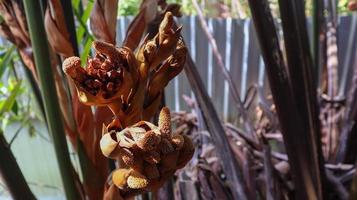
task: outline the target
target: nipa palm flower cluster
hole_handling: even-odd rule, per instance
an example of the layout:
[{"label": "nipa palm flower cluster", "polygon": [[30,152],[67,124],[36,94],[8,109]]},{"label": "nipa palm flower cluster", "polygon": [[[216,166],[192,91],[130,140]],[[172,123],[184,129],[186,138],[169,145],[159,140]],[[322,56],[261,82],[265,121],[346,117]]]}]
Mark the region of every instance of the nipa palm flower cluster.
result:
[{"label": "nipa palm flower cluster", "polygon": [[185,62],[187,50],[180,35],[181,27],[175,28],[173,16],[169,11],[161,23],[157,34],[154,38],[150,39],[145,38],[142,44],[135,55],[133,51],[126,47],[118,48],[108,43],[97,41],[93,42],[93,47],[96,52],[94,57],[88,59],[86,68],[82,68],[79,57],[71,57],[66,59],[63,64],[63,68],[65,72],[75,83],[81,101],[88,105],[109,106],[115,115],[120,121],[121,128],[129,126],[141,120],[149,120],[157,111],[160,105],[163,90],[170,80],[181,72]]},{"label": "nipa palm flower cluster", "polygon": [[110,158],[117,159],[123,168],[116,170],[113,174],[113,183],[120,189],[122,193],[131,194],[160,187],[165,181],[174,174],[176,170],[183,167],[192,157],[194,150],[191,139],[183,135],[171,135],[170,111],[165,107],[160,114],[159,127],[148,122],[159,109],[161,102],[163,91],[168,82],[181,72],[185,62],[187,50],[180,35],[181,26],[176,28],[172,14],[168,11],[160,24],[158,32],[152,39],[146,37],[143,41],[137,52],[127,47],[118,48],[108,43],[97,41],[93,43],[95,54],[92,58],[88,58],[86,67],[82,68],[80,58],[76,57],[67,58],[63,63],[63,70],[75,84],[80,101],[87,105],[108,106],[114,114],[113,122],[103,128],[103,136],[100,143],[103,154]]},{"label": "nipa palm flower cluster", "polygon": [[185,166],[188,161],[192,158],[194,151],[194,147],[191,139],[184,135],[176,134],[171,134],[170,111],[165,106],[160,113],[158,126],[146,121],[141,121],[132,126],[126,128],[121,131],[111,131],[105,130],[106,134],[102,138],[100,143],[103,154],[110,158],[117,159],[127,167],[118,169],[112,173],[112,182],[120,189],[123,196],[131,195],[145,191],[150,191],[156,189],[161,186],[179,169]]}]

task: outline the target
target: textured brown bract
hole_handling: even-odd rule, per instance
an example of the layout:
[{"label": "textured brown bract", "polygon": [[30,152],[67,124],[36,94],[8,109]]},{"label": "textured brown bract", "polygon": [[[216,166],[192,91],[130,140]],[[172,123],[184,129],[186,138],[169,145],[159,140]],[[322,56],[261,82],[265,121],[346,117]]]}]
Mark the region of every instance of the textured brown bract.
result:
[{"label": "textured brown bract", "polygon": [[116,28],[116,21],[118,5],[118,0],[96,0],[90,17],[90,26],[93,33],[98,40],[112,44],[115,44]]},{"label": "textured brown bract", "polygon": [[63,10],[59,0],[50,0],[47,7],[45,17],[45,27],[47,35],[47,38],[52,48],[58,53],[66,57],[72,56],[74,54],[72,46],[69,39],[69,35],[63,14]]},{"label": "textured brown bract", "polygon": [[184,135],[171,135],[171,119],[169,109],[163,108],[159,117],[159,127],[145,121],[140,121],[134,125],[117,132],[113,130],[109,132],[105,127],[104,132],[101,142],[101,148],[104,155],[108,157],[121,160],[128,168],[120,168],[115,171],[112,176],[112,181],[124,194],[129,195],[135,194],[139,191],[150,191],[159,187],[179,169],[185,166],[192,157],[194,152],[194,147],[190,138]]}]

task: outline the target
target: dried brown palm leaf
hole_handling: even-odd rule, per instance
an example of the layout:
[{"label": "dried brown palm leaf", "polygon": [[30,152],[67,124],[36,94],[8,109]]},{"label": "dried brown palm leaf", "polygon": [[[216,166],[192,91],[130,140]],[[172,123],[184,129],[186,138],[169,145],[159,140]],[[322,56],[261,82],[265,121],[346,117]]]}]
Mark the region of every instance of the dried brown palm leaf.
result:
[{"label": "dried brown palm leaf", "polygon": [[117,11],[118,7],[118,0],[96,0],[91,14],[90,17],[90,23],[91,31],[92,29],[94,35],[98,40],[112,44],[115,44],[116,30]]},{"label": "dried brown palm leaf", "polygon": [[19,42],[16,43],[20,48],[26,46],[30,46],[30,41],[27,30],[25,24],[26,24],[26,20],[23,13],[24,13],[20,8],[17,1],[16,1],[5,0],[0,2],[0,13],[10,30],[14,36]]},{"label": "dried brown palm leaf", "polygon": [[157,0],[143,0],[140,6],[140,8],[139,12],[135,17],[133,21],[130,24],[127,30],[125,39],[123,43],[123,45],[133,50],[135,50],[139,44],[144,34],[148,24],[154,20],[156,18],[157,12],[158,7]]},{"label": "dried brown palm leaf", "polygon": [[55,51],[65,57],[68,57],[74,55],[74,53],[72,45],[70,42],[69,37],[69,33],[68,33],[63,14],[63,10],[61,4],[59,0],[49,0],[45,15],[45,27],[49,43],[54,50]]},{"label": "dried brown palm leaf", "polygon": [[150,0],[145,0],[141,3],[139,12],[134,19],[130,24],[127,30],[125,39],[123,45],[128,47],[134,51],[138,46],[142,38],[147,31],[150,39],[154,37],[160,24],[164,18],[166,13],[171,12],[175,17],[181,17],[180,9],[180,5],[176,4],[168,4],[164,1]]},{"label": "dried brown palm leaf", "polygon": [[0,29],[0,35],[13,43],[18,47],[20,55],[25,65],[29,68],[33,75],[36,81],[38,81],[36,70],[34,62],[30,39],[29,40],[28,31],[26,25],[26,21],[25,17],[24,12],[18,1],[2,0],[4,1],[0,1],[0,15],[5,19],[1,22]]}]

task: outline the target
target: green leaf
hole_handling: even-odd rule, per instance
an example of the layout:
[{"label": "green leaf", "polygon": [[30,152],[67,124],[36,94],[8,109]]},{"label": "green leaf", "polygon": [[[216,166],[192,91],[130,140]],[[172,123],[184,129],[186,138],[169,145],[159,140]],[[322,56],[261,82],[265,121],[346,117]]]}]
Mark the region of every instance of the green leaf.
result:
[{"label": "green leaf", "polygon": [[91,45],[93,41],[93,39],[89,37],[88,37],[85,43],[83,51],[81,55],[81,63],[86,63],[86,60],[89,54],[91,49]]},{"label": "green leaf", "polygon": [[11,109],[12,112],[16,114],[14,115],[18,115],[19,105],[17,101],[15,100],[13,105]]},{"label": "green leaf", "polygon": [[83,37],[84,33],[90,35],[90,34],[86,25],[91,13],[94,4],[90,2],[88,2],[86,9],[84,11],[82,16],[80,16],[77,10],[74,10],[74,14],[76,17],[80,25],[78,28],[77,33],[76,33],[78,41],[81,41]]},{"label": "green leaf", "polygon": [[15,104],[17,95],[20,93],[21,89],[21,81],[20,81],[16,83],[16,84],[10,92],[10,94],[6,100],[2,102],[0,102],[0,116],[2,116],[5,112],[9,112]]},{"label": "green leaf", "polygon": [[74,9],[78,10],[80,4],[80,0],[72,0],[72,5]]},{"label": "green leaf", "polygon": [[0,78],[1,78],[7,67],[8,65],[9,67],[9,63],[13,57],[13,51],[15,50],[15,46],[13,44],[7,51],[3,57],[2,58],[0,62]]}]

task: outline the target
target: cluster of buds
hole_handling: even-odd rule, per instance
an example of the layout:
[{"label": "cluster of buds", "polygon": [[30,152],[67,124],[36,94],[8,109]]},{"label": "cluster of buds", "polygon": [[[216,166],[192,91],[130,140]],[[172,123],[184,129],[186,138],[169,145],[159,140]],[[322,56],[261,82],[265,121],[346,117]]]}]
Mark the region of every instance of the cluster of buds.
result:
[{"label": "cluster of buds", "polygon": [[146,37],[135,55],[132,49],[126,47],[118,48],[108,43],[96,41],[92,44],[95,51],[94,57],[87,60],[86,67],[82,68],[80,58],[76,57],[67,58],[63,63],[63,70],[75,84],[80,101],[87,105],[108,106],[114,114],[114,120],[108,125],[103,127],[103,134],[100,145],[103,154],[107,157],[118,160],[121,168],[113,172],[112,177],[113,183],[122,194],[127,196],[158,188],[179,169],[185,166],[192,157],[194,149],[191,139],[187,136],[178,134],[172,135],[171,130],[170,113],[167,108],[163,108],[160,114],[158,126],[148,122],[159,109],[163,90],[171,79],[181,72],[185,63],[187,51],[180,35],[181,27],[176,27],[171,13],[167,11],[157,33],[152,39]]},{"label": "cluster of buds", "polygon": [[145,38],[142,44],[135,55],[132,49],[126,47],[118,48],[108,43],[97,41],[93,42],[93,46],[95,53],[94,58],[89,58],[85,68],[81,67],[80,58],[76,57],[67,58],[63,63],[63,70],[75,83],[80,101],[88,105],[107,106],[112,110],[116,118],[120,121],[121,127],[117,128],[124,128],[142,120],[148,121],[157,112],[160,105],[163,90],[171,79],[172,79],[182,71],[185,62],[187,50],[180,35],[181,27],[175,27],[173,16],[169,11],[161,23],[157,34],[151,39]]},{"label": "cluster of buds", "polygon": [[160,111],[158,126],[145,121],[141,121],[132,126],[126,128],[121,131],[109,131],[106,129],[102,130],[106,132],[103,136],[100,142],[100,146],[103,154],[109,158],[116,159],[126,167],[120,168],[113,172],[112,181],[120,190],[123,195],[130,195],[146,191],[150,191],[159,187],[179,169],[185,166],[192,157],[194,152],[194,147],[190,138],[184,135],[176,134],[172,136],[171,129],[171,119],[169,109],[165,107]]},{"label": "cluster of buds", "polygon": [[82,102],[88,105],[109,105],[114,101],[123,97],[128,96],[138,79],[137,70],[137,63],[133,54],[130,49],[124,47],[122,48],[117,48],[107,43],[94,41],[93,44],[93,48],[95,49],[96,53],[94,57],[88,59],[86,68],[82,68],[81,65],[80,58],[74,57],[67,58],[63,63],[63,69],[65,73],[71,77],[77,87],[78,94]]}]

